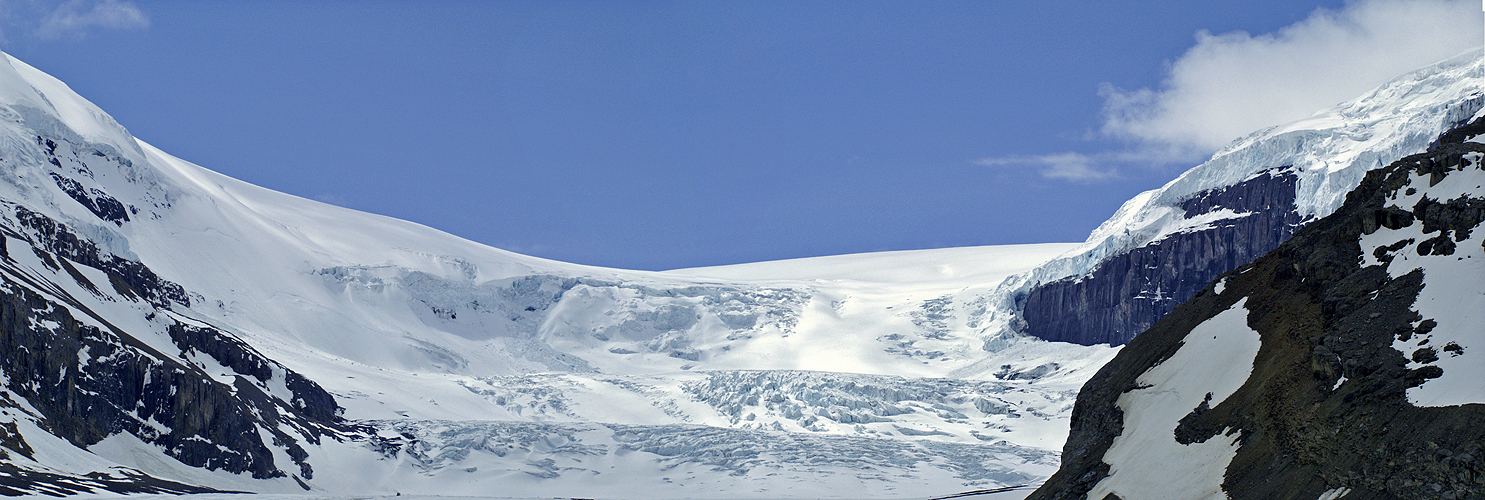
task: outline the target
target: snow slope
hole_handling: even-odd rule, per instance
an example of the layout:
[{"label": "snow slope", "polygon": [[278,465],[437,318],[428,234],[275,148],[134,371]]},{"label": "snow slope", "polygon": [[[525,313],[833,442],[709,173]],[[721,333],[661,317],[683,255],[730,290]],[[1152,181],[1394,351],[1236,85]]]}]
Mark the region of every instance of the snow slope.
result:
[{"label": "snow slope", "polygon": [[[1193,407],[1219,405],[1240,388],[1250,376],[1260,347],[1259,333],[1247,326],[1246,297],[1229,309],[1195,327],[1174,355],[1142,374],[1137,380],[1140,388],[1121,395],[1117,405],[1126,417],[1123,430],[1103,457],[1110,465],[1109,474],[1088,493],[1089,498],[1103,498],[1113,493],[1121,498],[1201,498],[1226,499],[1222,485],[1227,466],[1238,451],[1238,435],[1225,435],[1200,443],[1178,443],[1171,439],[1172,431]],[[1149,481],[1148,470],[1163,470],[1165,481]],[[1228,359],[1227,363],[1212,363],[1216,359]]]},{"label": "snow slope", "polygon": [[[117,432],[81,451],[35,426],[37,410],[6,414],[41,459],[15,462],[31,469],[80,475],[125,467],[181,483],[245,491],[350,494],[406,493],[660,497],[691,496],[702,487],[740,497],[917,497],[1033,482],[1053,472],[1076,388],[1115,351],[1024,340],[995,354],[985,354],[973,316],[974,296],[1073,247],[1062,244],[898,252],[655,273],[596,268],[543,260],[491,248],[408,222],[348,210],[252,186],[169,155],[133,137],[103,112],[46,74],[7,56],[0,72],[0,225],[15,233],[6,243],[15,257],[7,272],[86,318],[94,311],[99,329],[115,326],[159,353],[180,353],[181,360],[230,387],[241,371],[179,344],[170,329],[182,325],[222,331],[282,366],[260,383],[262,391],[286,403],[300,397],[283,385],[285,370],[304,375],[333,394],[350,428],[302,443],[315,475],[263,479],[187,466],[139,436]],[[58,267],[47,254],[18,251],[43,237],[21,220],[55,220],[108,256],[142,264],[181,290],[169,303],[149,304],[127,296],[106,271],[77,262]],[[300,460],[274,447],[273,463],[284,469]],[[105,361],[84,350],[75,354],[80,367]],[[168,435],[170,426],[150,419],[146,425]]]}]

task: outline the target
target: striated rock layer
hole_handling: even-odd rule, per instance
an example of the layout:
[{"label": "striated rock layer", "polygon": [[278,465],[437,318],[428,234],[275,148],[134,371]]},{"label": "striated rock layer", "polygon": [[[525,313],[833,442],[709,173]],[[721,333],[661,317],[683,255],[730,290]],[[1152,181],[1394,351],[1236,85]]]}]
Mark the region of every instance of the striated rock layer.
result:
[{"label": "striated rock layer", "polygon": [[1023,315],[1027,323],[1026,333],[1047,340],[1088,345],[1104,343],[1121,346],[1201,290],[1212,278],[1269,252],[1291,236],[1303,222],[1295,204],[1296,174],[1289,167],[1264,171],[1232,186],[1203,191],[1179,204],[1185,219],[1224,212],[1237,215],[1214,221],[1196,230],[1178,232],[1106,260],[1087,275],[1066,278],[1032,288],[1025,301]]},{"label": "striated rock layer", "polygon": [[[146,266],[104,252],[50,218],[18,207],[18,225],[0,224],[0,352],[0,409],[18,419],[0,427],[0,460],[40,461],[16,423],[35,425],[83,450],[119,433],[128,433],[188,466],[247,475],[262,479],[278,477],[313,478],[314,471],[301,444],[352,430],[342,423],[334,398],[319,385],[261,355],[240,340],[209,325],[172,315],[171,307],[184,307],[188,301],[178,285],[161,279]],[[0,483],[0,494],[116,492],[123,493],[207,492],[213,490],[160,480],[128,468],[115,469],[115,476],[77,477],[3,463],[4,474],[15,481]],[[121,302],[167,333],[173,346],[154,345],[117,326],[96,308]],[[63,275],[71,278],[77,290],[61,285]],[[275,448],[292,462],[275,461]]]},{"label": "striated rock layer", "polygon": [[1005,318],[1006,329],[1044,339],[1077,343],[1123,345],[1191,296],[1213,278],[1274,249],[1302,225],[1333,212],[1367,172],[1405,156],[1427,151],[1445,131],[1463,126],[1485,106],[1485,97],[1479,90],[1480,54],[1477,50],[1401,76],[1356,99],[1322,111],[1304,120],[1263,130],[1235,142],[1161,188],[1137,195],[1091,234],[1082,247],[1005,283],[992,298],[992,317]]}]

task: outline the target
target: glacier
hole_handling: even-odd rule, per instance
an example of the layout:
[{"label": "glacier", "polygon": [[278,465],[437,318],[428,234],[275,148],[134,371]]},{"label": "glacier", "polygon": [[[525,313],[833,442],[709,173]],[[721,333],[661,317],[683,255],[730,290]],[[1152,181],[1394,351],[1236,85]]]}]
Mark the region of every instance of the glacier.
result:
[{"label": "glacier", "polygon": [[[252,186],[181,160],[135,138],[103,112],[51,77],[7,55],[0,73],[0,205],[8,292],[27,299],[16,331],[56,338],[83,332],[85,339],[61,365],[49,354],[25,366],[60,366],[58,375],[16,370],[5,378],[6,466],[27,473],[70,477],[28,492],[97,491],[81,477],[146,477],[161,481],[160,491],[191,492],[185,485],[261,493],[530,495],[673,497],[713,490],[737,497],[899,498],[1033,483],[1054,472],[1077,386],[1117,349],[1061,345],[1025,339],[994,355],[983,352],[972,317],[976,294],[1075,246],[1052,244],[895,252],[664,272],[640,272],[573,265],[506,252],[407,222],[356,212]],[[142,371],[121,381],[143,388],[137,409],[122,408],[112,423],[64,437],[45,430],[68,403],[54,400],[46,385],[87,379],[79,390],[110,398],[104,378]],[[173,379],[200,375],[190,398],[238,398],[236,441],[190,423],[191,405],[167,416],[151,402],[187,394]]]},{"label": "glacier", "polygon": [[[1327,214],[1369,168],[1422,149],[1450,126],[1477,115],[1485,101],[1478,90],[1479,51],[1401,77],[1350,103],[1244,138],[1165,186],[1133,198],[1084,242],[889,252],[655,272],[599,268],[545,260],[485,246],[416,224],[341,208],[249,185],[172,156],[142,141],[58,80],[7,55],[0,70],[0,225],[6,257],[0,271],[25,320],[16,330],[62,337],[81,331],[97,333],[67,355],[59,374],[0,373],[0,457],[5,468],[72,478],[29,493],[97,491],[80,478],[123,483],[143,475],[162,482],[158,492],[192,492],[187,486],[272,494],[568,497],[898,498],[1037,483],[1055,471],[1078,389],[1120,349],[1049,342],[1022,335],[1018,303],[1035,284],[1086,273],[1106,258],[1175,234],[1247,215],[1229,209],[1187,218],[1178,207],[1191,196],[1288,165],[1298,178],[1298,205],[1308,219]],[[141,408],[120,408],[128,428],[74,439],[48,432],[42,385],[87,378],[123,356],[152,367],[137,385],[158,390],[161,377],[200,377],[206,394],[228,394],[242,401],[222,403],[244,416],[243,440],[214,440]]]}]

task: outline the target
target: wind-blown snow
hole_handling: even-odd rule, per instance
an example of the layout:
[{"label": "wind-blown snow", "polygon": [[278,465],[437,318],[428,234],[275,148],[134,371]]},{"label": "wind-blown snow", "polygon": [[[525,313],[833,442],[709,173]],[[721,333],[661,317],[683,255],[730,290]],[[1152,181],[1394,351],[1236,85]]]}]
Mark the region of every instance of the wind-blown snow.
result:
[{"label": "wind-blown snow", "polygon": [[1180,420],[1203,404],[1214,408],[1238,390],[1250,376],[1261,344],[1259,334],[1248,326],[1245,297],[1232,307],[1195,327],[1184,339],[1181,347],[1172,356],[1139,376],[1139,388],[1122,394],[1116,403],[1123,413],[1123,430],[1103,457],[1110,466],[1109,474],[1089,492],[1088,498],[1102,498],[1114,493],[1121,498],[1200,499],[1224,499],[1228,497],[1221,487],[1227,466],[1237,452],[1239,434],[1220,434],[1200,443],[1182,444],[1175,440],[1175,430]]}]

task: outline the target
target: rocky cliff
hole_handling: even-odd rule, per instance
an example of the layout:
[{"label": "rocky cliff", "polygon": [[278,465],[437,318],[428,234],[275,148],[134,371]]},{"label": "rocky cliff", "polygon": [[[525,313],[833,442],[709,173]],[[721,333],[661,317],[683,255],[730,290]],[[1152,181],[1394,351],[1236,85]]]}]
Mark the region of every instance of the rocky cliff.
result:
[{"label": "rocky cliff", "polygon": [[1485,174],[1485,145],[1468,140],[1485,132],[1485,122],[1477,121],[1443,136],[1430,152],[1408,157],[1368,174],[1336,213],[1309,224],[1264,258],[1222,275],[1131,342],[1080,391],[1061,468],[1029,499],[1136,499],[1223,498],[1303,499],[1482,498],[1485,486],[1485,406],[1473,349],[1485,342],[1480,311],[1485,284]]},{"label": "rocky cliff", "polygon": [[[116,492],[199,492],[211,490],[160,480],[127,468],[115,469],[115,475],[77,476],[48,468],[35,453],[21,428],[36,428],[85,450],[113,436],[127,435],[158,448],[184,465],[263,478],[286,477],[312,479],[314,471],[301,444],[347,433],[334,398],[317,384],[265,357],[240,340],[204,322],[176,313],[190,304],[183,287],[161,278],[146,265],[108,252],[60,221],[13,204],[0,222],[0,353],[0,404],[5,416],[0,426],[0,465],[14,481],[0,483],[0,494]],[[116,210],[95,213],[100,219],[121,225],[129,221]],[[70,178],[55,174],[59,187],[76,186]],[[56,150],[56,140],[38,137],[38,142]],[[105,193],[93,188],[93,199],[114,200]]]},{"label": "rocky cliff", "polygon": [[1028,334],[1047,340],[1091,345],[1103,343],[1121,346],[1203,288],[1212,278],[1269,252],[1291,236],[1303,221],[1294,202],[1297,177],[1291,167],[1266,170],[1232,186],[1203,191],[1179,203],[1184,219],[1191,220],[1210,215],[1228,215],[1193,229],[1172,233],[1141,247],[1108,258],[1086,275],[1065,278],[1034,287],[1025,299],[1023,312]]},{"label": "rocky cliff", "polygon": [[1474,52],[1404,75],[1356,99],[1296,122],[1260,131],[1240,139],[1166,185],[1133,198],[1091,234],[1082,247],[1002,285],[990,299],[989,320],[1003,319],[1003,329],[1044,339],[1084,344],[1124,344],[1189,298],[1214,277],[1271,251],[1303,224],[1332,213],[1368,171],[1382,167],[1399,158],[1428,150],[1445,131],[1465,125],[1485,106],[1485,97],[1479,90],[1480,55]]}]

